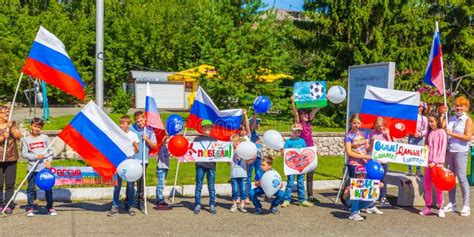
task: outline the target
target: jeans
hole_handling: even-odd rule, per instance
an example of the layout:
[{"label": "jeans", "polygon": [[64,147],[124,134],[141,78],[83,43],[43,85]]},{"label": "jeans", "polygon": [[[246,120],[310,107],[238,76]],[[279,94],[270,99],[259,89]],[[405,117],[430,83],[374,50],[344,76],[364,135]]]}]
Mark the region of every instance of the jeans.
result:
[{"label": "jeans", "polygon": [[[468,151],[464,152],[447,152],[446,156],[446,160],[447,168],[453,172],[458,179],[461,186],[462,195],[463,201],[463,206],[469,206],[469,185],[466,174],[467,169]],[[449,199],[451,203],[456,204],[456,185],[449,193]]]},{"label": "jeans", "polygon": [[381,182],[383,182],[384,185],[383,186],[380,191],[380,196],[381,198],[385,197],[386,199],[387,190],[387,186],[385,180],[386,175],[388,171],[388,162],[387,164],[381,163],[382,166],[384,170],[384,173],[382,177]]},{"label": "jeans", "polygon": [[[248,193],[252,202],[256,209],[260,209],[263,207],[258,199],[258,196],[263,195],[264,193],[263,189],[261,187],[257,187],[253,189]],[[279,190],[273,196],[275,197],[271,204],[271,208],[276,207],[282,203],[283,201],[284,195],[285,195],[283,191]]]},{"label": "jeans", "polygon": [[254,162],[249,165],[248,170],[248,176],[246,184],[247,187],[246,190],[247,195],[249,195],[249,193],[252,187],[251,188],[252,182],[252,175],[254,172],[255,170],[255,174],[256,176],[259,171],[260,173],[261,167],[261,159],[262,158],[258,157],[257,158]]},{"label": "jeans", "polygon": [[[144,203],[144,185],[143,180],[144,182],[144,177],[142,176],[141,178],[136,181],[137,189],[137,207]],[[145,173],[146,175],[146,170],[148,166],[148,164],[145,164]]]},{"label": "jeans", "polygon": [[374,206],[375,206],[375,202],[371,201],[370,201],[352,200],[351,213],[355,213],[361,210],[366,208],[370,208]]},{"label": "jeans", "polygon": [[157,181],[156,192],[156,199],[157,203],[159,203],[164,202],[164,198],[163,193],[167,176],[168,170],[169,169],[157,169],[156,172]]},{"label": "jeans", "polygon": [[354,165],[347,165],[348,172],[349,178],[355,178],[355,168],[358,166]]},{"label": "jeans", "polygon": [[[118,208],[119,206],[119,200],[122,183],[122,178],[117,174],[115,174],[115,178],[117,182],[117,183],[114,187],[113,197],[112,204],[113,207]],[[132,207],[133,207],[134,201],[135,190],[134,189],[134,182],[127,182],[126,189],[126,196],[125,200],[127,208]]]},{"label": "jeans", "polygon": [[195,204],[197,205],[201,205],[201,192],[203,184],[204,179],[204,175],[207,175],[208,191],[209,191],[210,201],[210,205],[215,205],[216,194],[215,189],[215,174],[216,170],[214,169],[205,168],[200,166],[196,166],[196,176],[195,197]]},{"label": "jeans", "polygon": [[[417,145],[422,146],[423,144],[423,137],[419,137],[417,138],[410,136],[408,138],[408,144]],[[416,172],[419,173],[421,172],[421,168],[420,166],[416,166]],[[410,165],[408,165],[408,172],[411,173],[412,173],[412,166]]]},{"label": "jeans", "polygon": [[235,201],[239,200],[244,200],[247,198],[247,194],[246,190],[247,188],[246,184],[247,178],[231,178],[232,194],[232,200]]},{"label": "jeans", "polygon": [[[0,206],[3,207],[6,205],[9,200],[13,197],[16,177],[16,167],[17,161],[12,161],[14,162],[6,162],[0,163]],[[11,201],[10,208],[14,208],[15,204]],[[5,193],[4,190],[4,186],[5,188]]]},{"label": "jeans", "polygon": [[291,175],[287,176],[287,182],[285,190],[284,200],[286,201],[290,201],[291,200],[292,188],[294,184],[295,178],[295,176],[297,177],[297,186],[298,200],[300,203],[306,201],[305,191],[304,186],[304,174],[302,174],[300,175]]},{"label": "jeans", "polygon": [[427,168],[428,169],[424,169],[424,191],[425,203],[426,207],[431,207],[432,203],[432,188],[434,188],[435,189],[437,205],[440,208],[444,207],[443,206],[443,193],[442,191],[435,188],[433,184],[432,179],[431,169]]},{"label": "jeans", "polygon": [[[36,183],[35,182],[35,178],[38,173],[39,172],[32,172],[28,178],[27,197],[27,205],[26,209],[33,209],[34,207],[34,200],[36,197],[36,192],[35,187]],[[53,194],[52,189],[45,191],[45,195],[47,203],[46,207],[48,210],[52,208],[53,208]]]}]

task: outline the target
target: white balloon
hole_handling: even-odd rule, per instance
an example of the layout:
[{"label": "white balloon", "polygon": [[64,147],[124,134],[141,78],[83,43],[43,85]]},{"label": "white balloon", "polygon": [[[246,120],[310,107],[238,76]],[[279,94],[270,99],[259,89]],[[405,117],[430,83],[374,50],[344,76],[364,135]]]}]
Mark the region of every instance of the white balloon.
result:
[{"label": "white balloon", "polygon": [[260,181],[260,184],[267,197],[271,197],[272,196],[279,190],[282,183],[282,181],[281,177],[278,172],[274,170],[270,170],[266,172],[265,172],[262,177]]},{"label": "white balloon", "polygon": [[239,157],[240,157],[244,160],[249,160],[257,156],[257,149],[256,145],[252,142],[248,141],[245,142],[242,142],[237,146],[236,151]]},{"label": "white balloon", "polygon": [[125,161],[121,162],[117,168],[117,174],[123,179],[127,182],[134,182],[136,181],[142,176],[143,170],[142,164],[138,160],[132,159],[126,159]]},{"label": "white balloon", "polygon": [[282,136],[278,131],[274,130],[269,130],[265,132],[263,138],[264,143],[267,147],[271,149],[278,150],[283,149],[284,141],[284,140]]},{"label": "white balloon", "polygon": [[333,86],[328,90],[327,95],[328,100],[333,103],[336,104],[342,103],[345,100],[346,96],[346,92],[344,88],[340,86]]}]

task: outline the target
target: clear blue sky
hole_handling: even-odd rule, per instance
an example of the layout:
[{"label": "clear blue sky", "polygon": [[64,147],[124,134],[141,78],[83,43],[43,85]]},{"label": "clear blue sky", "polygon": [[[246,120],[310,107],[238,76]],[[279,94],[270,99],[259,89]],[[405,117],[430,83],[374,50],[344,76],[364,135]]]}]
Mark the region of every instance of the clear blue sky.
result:
[{"label": "clear blue sky", "polygon": [[268,5],[266,9],[274,6],[277,9],[289,10],[296,11],[303,11],[303,8],[304,0],[263,0],[263,4],[264,2],[267,6]]}]

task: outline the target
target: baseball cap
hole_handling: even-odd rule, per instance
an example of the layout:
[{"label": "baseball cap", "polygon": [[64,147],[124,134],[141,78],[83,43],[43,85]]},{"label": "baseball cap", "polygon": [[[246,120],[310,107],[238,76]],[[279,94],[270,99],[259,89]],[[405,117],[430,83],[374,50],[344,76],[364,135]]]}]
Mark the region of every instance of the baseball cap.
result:
[{"label": "baseball cap", "polygon": [[296,124],[292,125],[292,129],[291,127],[292,131],[300,130],[303,130],[301,124]]},{"label": "baseball cap", "polygon": [[363,166],[362,165],[358,165],[355,169],[355,174],[366,174],[366,168]]},{"label": "baseball cap", "polygon": [[213,125],[212,121],[208,120],[204,120],[201,122],[201,126],[204,126],[208,125],[212,126]]}]

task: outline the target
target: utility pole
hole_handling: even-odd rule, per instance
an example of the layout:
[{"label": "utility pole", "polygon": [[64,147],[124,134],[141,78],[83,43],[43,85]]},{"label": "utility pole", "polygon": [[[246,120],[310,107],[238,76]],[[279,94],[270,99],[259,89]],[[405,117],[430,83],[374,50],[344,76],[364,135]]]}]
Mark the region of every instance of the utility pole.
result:
[{"label": "utility pole", "polygon": [[104,15],[104,0],[96,0],[96,53],[95,57],[96,63],[95,73],[96,95],[96,104],[101,108],[103,108],[104,98],[103,100],[104,95],[103,80],[103,69],[104,51],[103,47],[104,41],[103,33]]}]

